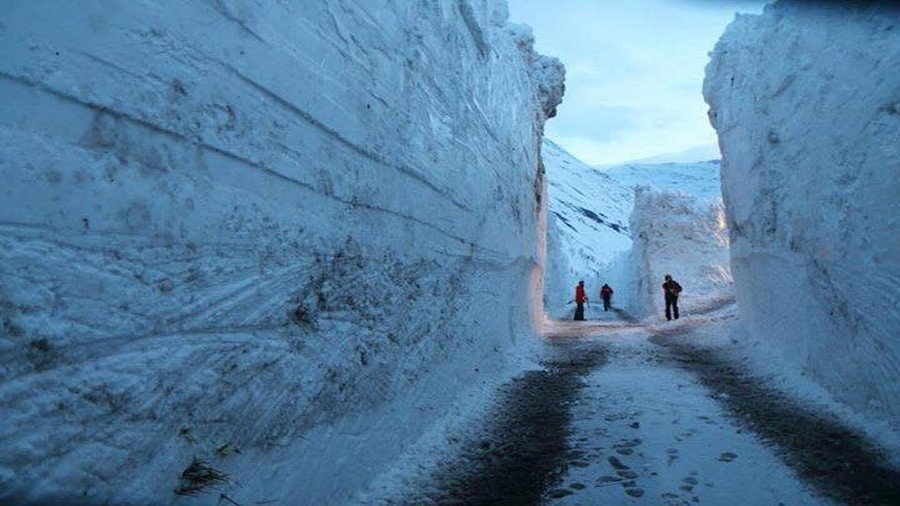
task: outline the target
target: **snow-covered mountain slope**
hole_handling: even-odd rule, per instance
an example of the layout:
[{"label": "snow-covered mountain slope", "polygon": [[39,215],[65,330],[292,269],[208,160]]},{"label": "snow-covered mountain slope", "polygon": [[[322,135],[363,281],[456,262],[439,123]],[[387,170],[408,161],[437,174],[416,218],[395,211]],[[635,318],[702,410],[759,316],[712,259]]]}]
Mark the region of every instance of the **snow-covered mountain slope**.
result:
[{"label": "snow-covered mountain slope", "polygon": [[900,324],[900,130],[900,36],[900,11],[887,3],[857,3],[850,7],[826,3],[778,2],[759,16],[738,16],[719,41],[707,69],[704,92],[723,155],[723,189],[731,238],[732,263],[741,318],[755,340],[779,352],[789,366],[799,368],[822,383],[835,397],[871,419],[900,430],[900,341],[895,337]]},{"label": "snow-covered mountain slope", "polygon": [[[573,298],[574,285],[582,278],[589,289],[588,298],[599,300],[599,288],[605,281],[615,287],[629,284],[626,253],[631,249],[628,220],[632,205],[632,192],[604,173],[585,164],[549,140],[545,139],[542,153],[547,175],[549,200],[547,258],[545,274],[545,308],[549,316],[555,318],[570,317],[574,306],[566,303]],[[623,290],[622,295],[616,295],[616,303],[628,305],[627,290]]]},{"label": "snow-covered mountain slope", "polygon": [[672,163],[679,164],[693,164],[700,160],[718,160],[720,156],[718,145],[714,143],[697,146],[673,152],[654,155],[633,160],[630,160],[613,164],[599,164],[594,166],[601,169],[606,169],[617,166],[636,165],[656,165]]},{"label": "snow-covered mountain slope", "polygon": [[[495,377],[508,366],[508,352],[525,332],[540,296],[540,207],[545,187],[538,157],[543,120],[553,114],[562,93],[562,65],[533,52],[529,31],[507,26],[505,4],[500,1],[251,3],[226,2],[4,3],[0,33],[0,334],[0,502],[154,504],[219,503],[220,492],[239,503],[340,504],[433,424],[476,379]],[[200,490],[193,499],[174,494],[198,484],[183,476],[197,458],[231,477],[227,483]]]}]

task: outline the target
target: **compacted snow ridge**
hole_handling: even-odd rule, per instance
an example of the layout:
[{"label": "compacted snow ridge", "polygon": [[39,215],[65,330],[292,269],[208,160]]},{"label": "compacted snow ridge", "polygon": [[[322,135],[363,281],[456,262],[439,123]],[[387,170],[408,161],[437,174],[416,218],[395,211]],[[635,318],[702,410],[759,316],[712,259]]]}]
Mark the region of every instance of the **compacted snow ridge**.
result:
[{"label": "compacted snow ridge", "polygon": [[815,380],[843,404],[865,418],[871,434],[900,456],[900,341],[896,336],[900,323],[900,161],[900,10],[888,2],[856,3],[848,7],[837,3],[777,2],[758,16],[738,16],[719,41],[707,67],[704,94],[710,106],[710,120],[718,132],[722,156],[722,186],[731,244],[731,260],[741,320],[752,340],[771,351],[783,365]]},{"label": "compacted snow ridge", "polygon": [[517,365],[512,348],[524,346],[540,313],[544,178],[539,156],[544,119],[553,115],[562,95],[563,65],[533,52],[529,30],[507,24],[506,2],[489,0],[423,2],[310,2],[257,5],[227,0],[212,2],[53,3],[16,1],[4,3],[0,35],[0,290],[0,502],[112,504],[343,503],[445,416],[456,399],[484,378],[498,378]]}]

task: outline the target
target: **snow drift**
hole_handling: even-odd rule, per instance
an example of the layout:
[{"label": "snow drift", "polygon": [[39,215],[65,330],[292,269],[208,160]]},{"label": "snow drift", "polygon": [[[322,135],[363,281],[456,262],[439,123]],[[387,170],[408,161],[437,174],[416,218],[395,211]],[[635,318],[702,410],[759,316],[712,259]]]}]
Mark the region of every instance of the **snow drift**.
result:
[{"label": "snow drift", "polygon": [[707,69],[704,92],[723,155],[723,190],[730,233],[732,263],[741,318],[755,340],[780,351],[786,362],[814,377],[838,399],[871,419],[900,429],[900,343],[895,336],[900,323],[900,154],[900,81],[897,64],[900,59],[900,11],[876,2],[838,5],[780,1],[758,16],[738,16],[719,41]]},{"label": "snow drift", "polygon": [[385,2],[258,5],[229,1],[179,3],[4,3],[0,31],[0,288],[0,410],[0,501],[145,503],[191,501],[172,492],[195,492],[188,470],[201,463],[228,475],[228,482],[196,491],[195,501],[217,502],[219,493],[244,504],[268,500],[330,504],[343,502],[447,410],[451,400],[477,378],[503,370],[506,352],[529,327],[529,310],[540,295],[540,208],[545,187],[538,157],[543,120],[552,115],[562,93],[562,65],[532,52],[529,31],[507,26],[505,5],[495,1]]}]

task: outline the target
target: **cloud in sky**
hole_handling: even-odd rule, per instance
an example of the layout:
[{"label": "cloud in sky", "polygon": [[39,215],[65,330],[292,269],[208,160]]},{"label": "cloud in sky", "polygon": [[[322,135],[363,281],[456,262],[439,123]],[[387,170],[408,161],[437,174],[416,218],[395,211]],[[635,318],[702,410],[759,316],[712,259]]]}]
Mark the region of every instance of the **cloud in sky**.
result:
[{"label": "cloud in sky", "polygon": [[608,164],[707,147],[715,154],[716,137],[708,122],[701,90],[708,53],[736,12],[760,12],[765,2],[750,0],[630,0],[626,1],[566,0],[551,3],[544,0],[509,0],[511,21],[532,25],[538,51],[561,59],[566,66],[566,93],[557,117],[548,122],[546,132],[549,137],[587,163]]}]

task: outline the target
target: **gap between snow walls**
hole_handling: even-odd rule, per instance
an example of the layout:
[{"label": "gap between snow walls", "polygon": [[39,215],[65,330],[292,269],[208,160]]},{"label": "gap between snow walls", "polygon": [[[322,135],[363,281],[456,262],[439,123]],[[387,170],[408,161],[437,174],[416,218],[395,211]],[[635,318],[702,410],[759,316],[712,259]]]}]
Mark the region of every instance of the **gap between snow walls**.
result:
[{"label": "gap between snow walls", "polygon": [[255,6],[239,2],[84,4],[13,2],[5,6],[0,41],[0,234],[0,408],[0,503],[199,503],[216,501],[221,493],[242,504],[273,500],[327,504],[346,502],[444,414],[462,391],[511,367],[508,357],[539,319],[546,191],[539,153],[544,122],[562,99],[564,70],[558,61],[534,53],[529,30],[508,25],[504,2],[451,0],[416,4]]},{"label": "gap between snow walls", "polygon": [[683,315],[698,314],[731,302],[734,297],[729,264],[728,243],[721,196],[718,161],[656,164],[628,164],[602,170],[585,164],[551,141],[545,139],[543,152],[549,180],[548,253],[544,298],[548,318],[571,320],[574,312],[573,296],[576,283],[583,278],[590,302],[585,311],[587,320],[620,320],[624,315],[617,311],[603,311],[599,291],[604,282],[613,287],[612,308],[626,311],[624,316],[652,320],[663,318],[662,285],[664,274],[671,273],[686,289],[682,296]]}]

